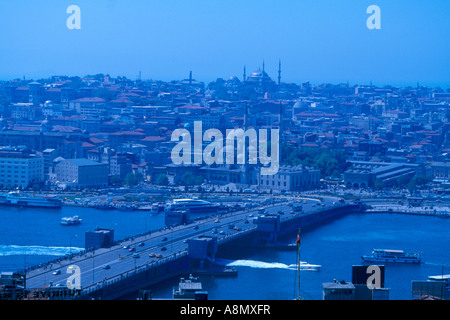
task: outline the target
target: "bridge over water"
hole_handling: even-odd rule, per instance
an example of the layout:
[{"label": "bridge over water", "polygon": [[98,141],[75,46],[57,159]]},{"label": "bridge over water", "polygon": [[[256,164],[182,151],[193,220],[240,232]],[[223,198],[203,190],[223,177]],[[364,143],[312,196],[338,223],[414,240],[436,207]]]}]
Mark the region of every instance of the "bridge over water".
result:
[{"label": "bridge over water", "polygon": [[[101,299],[117,299],[173,277],[188,273],[199,268],[207,266],[213,262],[218,248],[223,245],[238,242],[265,244],[269,245],[278,243],[278,238],[292,233],[294,237],[297,229],[315,225],[360,209],[357,205],[341,203],[334,198],[323,198],[319,200],[309,200],[302,204],[302,211],[293,211],[293,207],[286,203],[264,207],[264,214],[258,209],[230,213],[219,217],[208,217],[189,224],[173,227],[139,236],[108,248],[102,248],[63,260],[50,266],[36,268],[26,273],[26,286],[28,290],[36,289],[34,296],[44,293],[54,295],[54,298]],[[67,282],[73,271],[67,271],[69,266],[75,266],[79,269],[80,290],[67,290]]]}]

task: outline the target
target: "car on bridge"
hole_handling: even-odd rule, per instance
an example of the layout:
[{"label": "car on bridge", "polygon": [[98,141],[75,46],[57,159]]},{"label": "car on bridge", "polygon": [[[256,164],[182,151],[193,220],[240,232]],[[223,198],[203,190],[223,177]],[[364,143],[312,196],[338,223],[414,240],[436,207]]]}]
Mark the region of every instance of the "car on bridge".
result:
[{"label": "car on bridge", "polygon": [[135,253],[131,256],[134,258],[140,258],[140,255],[136,253]]},{"label": "car on bridge", "polygon": [[111,268],[109,264],[108,266],[107,264],[103,266],[103,269],[110,269]]},{"label": "car on bridge", "polygon": [[156,257],[157,258],[162,258],[162,255],[161,254],[157,254]]},{"label": "car on bridge", "polygon": [[149,257],[155,257],[156,256],[155,253],[151,253],[150,252]]},{"label": "car on bridge", "polygon": [[162,251],[166,251],[168,249],[166,247],[162,247],[161,250]]},{"label": "car on bridge", "polygon": [[167,237],[163,237],[162,240],[163,241],[167,241],[169,239]]},{"label": "car on bridge", "polygon": [[61,274],[61,271],[59,270],[55,270],[53,273],[53,275],[57,275]]},{"label": "car on bridge", "polygon": [[130,247],[129,250],[131,252],[135,251],[135,247]]},{"label": "car on bridge", "polygon": [[140,246],[144,246],[146,244],[143,242],[141,242],[137,245]]}]

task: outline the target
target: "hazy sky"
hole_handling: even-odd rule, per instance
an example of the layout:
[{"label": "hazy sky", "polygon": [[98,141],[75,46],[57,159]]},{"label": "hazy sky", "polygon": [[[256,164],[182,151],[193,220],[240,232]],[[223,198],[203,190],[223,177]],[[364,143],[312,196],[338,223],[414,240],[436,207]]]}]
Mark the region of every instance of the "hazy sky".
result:
[{"label": "hazy sky", "polygon": [[[242,76],[243,66],[247,66],[247,75],[261,67],[263,59],[269,75],[276,80],[279,58],[282,62],[282,81],[299,83],[307,81],[340,83],[348,81],[352,84],[372,84],[416,85],[417,80],[420,84],[450,86],[450,0],[419,1],[409,0],[225,0],[0,0],[0,79],[6,80],[24,76],[29,79],[58,75],[79,75],[107,73],[113,76],[123,75],[135,79],[141,70],[143,79],[168,80],[187,78],[191,69],[195,79],[208,82],[219,77]],[[69,30],[65,24],[70,15],[66,13],[67,7],[73,4],[81,8],[81,30]],[[381,8],[381,30],[369,30],[366,25],[368,7],[373,4]]]}]

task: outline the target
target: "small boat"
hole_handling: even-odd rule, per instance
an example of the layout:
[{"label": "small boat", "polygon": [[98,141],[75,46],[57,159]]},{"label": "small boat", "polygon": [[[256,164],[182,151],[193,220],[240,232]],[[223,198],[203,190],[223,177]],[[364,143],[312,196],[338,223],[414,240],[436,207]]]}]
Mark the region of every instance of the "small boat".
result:
[{"label": "small boat", "polygon": [[363,255],[361,258],[366,262],[375,262],[398,263],[417,263],[415,264],[421,263],[421,259],[419,253],[406,253],[402,250],[382,249],[374,249],[370,255]]},{"label": "small boat", "polygon": [[152,214],[157,214],[165,211],[165,208],[164,203],[160,202],[158,203],[153,203],[151,206],[150,210]]},{"label": "small boat", "polygon": [[61,225],[69,226],[73,225],[77,225],[81,223],[82,219],[79,218],[79,216],[74,216],[72,217],[63,217],[61,220]]},{"label": "small boat", "polygon": [[300,264],[300,269],[298,265],[299,264],[293,264],[289,265],[289,268],[298,270],[299,269],[302,271],[319,271],[322,266],[321,265],[311,264],[301,261]]},{"label": "small boat", "polygon": [[197,300],[201,297],[207,296],[207,292],[203,291],[201,282],[199,281],[197,277],[193,277],[191,273],[188,279],[181,278],[179,284],[178,288],[173,288],[173,299],[188,299]]}]

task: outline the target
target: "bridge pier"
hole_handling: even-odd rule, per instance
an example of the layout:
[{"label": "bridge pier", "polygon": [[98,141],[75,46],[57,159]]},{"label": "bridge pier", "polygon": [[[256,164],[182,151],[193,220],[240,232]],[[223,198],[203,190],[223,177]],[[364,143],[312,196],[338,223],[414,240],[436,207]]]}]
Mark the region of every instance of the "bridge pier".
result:
[{"label": "bridge pier", "polygon": [[198,237],[188,240],[188,252],[190,268],[193,269],[203,269],[211,265],[215,261],[215,257],[218,249],[217,236],[207,236],[203,235]]},{"label": "bridge pier", "polygon": [[166,211],[165,214],[165,224],[167,227],[188,224],[190,221],[190,216],[189,212],[185,210],[181,211],[182,210],[179,210],[175,211]]},{"label": "bridge pier", "polygon": [[256,241],[260,244],[275,244],[278,238],[278,234],[280,230],[281,223],[280,222],[280,215],[276,214],[277,215],[268,215],[262,216],[257,218],[257,228]]}]

